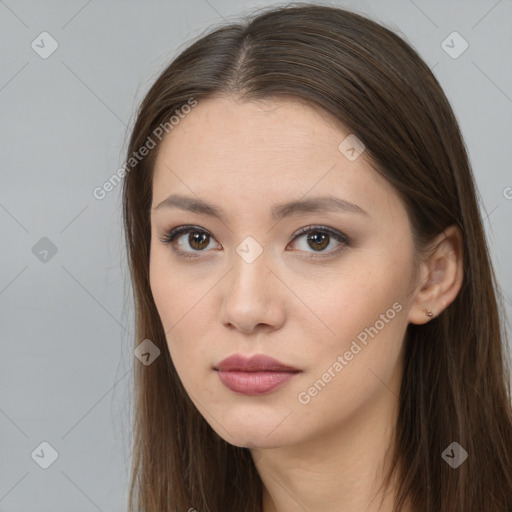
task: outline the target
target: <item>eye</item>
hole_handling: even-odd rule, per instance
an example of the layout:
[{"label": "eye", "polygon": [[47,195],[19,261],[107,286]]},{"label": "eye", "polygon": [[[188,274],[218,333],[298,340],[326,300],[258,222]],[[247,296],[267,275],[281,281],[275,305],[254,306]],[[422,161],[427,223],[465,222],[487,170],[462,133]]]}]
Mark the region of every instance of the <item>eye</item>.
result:
[{"label": "eye", "polygon": [[[307,235],[304,239],[303,247],[307,248],[308,247],[313,249],[313,253],[309,255],[307,257],[312,259],[332,256],[336,254],[345,247],[351,246],[351,241],[347,235],[326,226],[308,226],[300,229],[293,239],[292,242],[302,238]],[[338,243],[338,247],[327,251],[323,250],[330,245],[333,238]],[[314,254],[315,253],[321,253],[318,255]]]},{"label": "eye", "polygon": [[194,254],[175,247],[180,246],[179,242],[183,235],[188,234],[187,242],[194,252],[203,252],[210,245],[209,242],[213,238],[208,231],[207,231],[195,226],[188,226],[179,226],[171,230],[160,237],[160,241],[165,244],[171,244],[174,251],[180,256],[188,258],[195,258],[200,257],[200,254]]},{"label": "eye", "polygon": [[[308,226],[300,229],[295,235],[291,242],[293,242],[307,235],[304,240],[307,245],[303,252],[309,252],[306,247],[313,248],[313,254],[305,257],[313,259],[327,257],[337,253],[345,247],[350,246],[351,240],[347,236],[340,232],[326,226]],[[159,238],[162,243],[167,244],[171,244],[174,252],[180,256],[188,258],[195,258],[200,257],[200,252],[205,252],[213,238],[209,232],[196,226],[189,226],[185,225],[174,228]],[[333,238],[338,244],[337,248],[325,251],[326,247],[330,246]],[[188,244],[193,251],[183,250],[183,244]],[[185,241],[180,240],[183,236],[189,234]],[[320,253],[320,255],[315,255],[314,253]]]}]

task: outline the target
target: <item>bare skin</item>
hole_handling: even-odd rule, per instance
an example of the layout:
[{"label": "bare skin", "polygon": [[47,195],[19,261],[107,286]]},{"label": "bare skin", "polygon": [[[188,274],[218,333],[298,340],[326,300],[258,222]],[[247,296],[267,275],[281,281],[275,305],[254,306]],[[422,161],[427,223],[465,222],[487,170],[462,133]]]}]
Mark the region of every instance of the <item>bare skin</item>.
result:
[{"label": "bare skin", "polygon": [[[392,512],[392,487],[385,496],[380,489],[387,462],[386,453],[392,441],[402,375],[405,331],[409,323],[422,324],[430,320],[423,310],[426,306],[437,315],[455,299],[462,282],[461,237],[456,227],[450,227],[434,241],[441,242],[431,256],[423,260],[413,281],[414,248],[410,224],[403,202],[388,181],[365,160],[365,152],[352,162],[337,147],[350,134],[331,122],[325,114],[299,103],[281,101],[247,102],[218,98],[201,101],[164,139],[156,160],[153,189],[150,277],[152,293],[166,334],[171,357],[184,387],[202,415],[220,437],[237,446],[249,447],[264,485],[264,512],[318,511],[329,512]],[[213,366],[232,354],[267,354],[300,370],[288,383],[269,393],[253,397],[232,391],[223,384]],[[275,221],[270,209],[277,204],[332,195],[359,206],[365,213],[350,211],[298,212]],[[225,209],[225,219],[158,205],[171,194],[181,194]],[[173,244],[161,242],[168,231],[183,224],[197,227],[192,232],[178,235]],[[253,262],[246,262],[237,246],[253,254],[258,246],[263,250]],[[322,239],[324,226],[349,238],[341,242],[328,235]],[[310,232],[296,238],[299,228],[315,226]],[[205,230],[208,234],[203,244],[195,242]],[[187,258],[174,252],[172,248],[198,257]],[[245,245],[251,236],[257,245]]]}]

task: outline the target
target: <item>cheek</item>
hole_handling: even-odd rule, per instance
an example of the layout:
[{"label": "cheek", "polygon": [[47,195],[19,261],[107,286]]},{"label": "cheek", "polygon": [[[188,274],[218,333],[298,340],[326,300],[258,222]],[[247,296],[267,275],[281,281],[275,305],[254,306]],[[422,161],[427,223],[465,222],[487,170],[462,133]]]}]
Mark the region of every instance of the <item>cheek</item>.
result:
[{"label": "cheek", "polygon": [[375,406],[378,397],[389,394],[400,368],[399,364],[407,322],[406,309],[400,289],[395,279],[397,275],[377,273],[374,277],[371,273],[355,272],[349,277],[341,278],[337,281],[339,288],[337,292],[328,296],[323,303],[323,319],[333,332],[323,336],[306,351],[310,367],[294,397],[298,404],[294,409],[303,413],[304,428],[314,430],[320,422],[327,429],[344,421],[366,408]]},{"label": "cheek", "polygon": [[177,301],[177,292],[179,288],[179,277],[172,275],[170,266],[163,255],[161,249],[152,247],[151,250],[149,276],[151,292],[165,332],[169,331],[172,327],[175,321],[173,312],[177,311],[175,308]]},{"label": "cheek", "polygon": [[200,307],[200,299],[206,293],[208,286],[198,272],[188,269],[183,269],[181,265],[177,264],[170,253],[171,249],[167,247],[152,246],[151,252],[149,273],[150,285],[154,301],[166,332],[174,331],[174,327],[188,320],[194,307]]},{"label": "cheek", "polygon": [[[313,318],[323,341],[318,349],[327,354],[333,351],[348,350],[352,340],[359,338],[363,343],[366,337],[371,339],[368,330],[375,334],[375,325],[379,333],[378,337],[385,337],[389,335],[394,339],[394,334],[402,332],[404,313],[406,309],[405,297],[409,284],[409,268],[412,264],[406,253],[401,256],[395,253],[385,256],[382,252],[377,256],[370,252],[366,254],[358,253],[345,260],[338,270],[325,280],[302,284],[304,301],[320,318],[315,318],[309,314],[303,318]],[[308,290],[316,289],[315,293],[307,293]]]},{"label": "cheek", "polygon": [[171,357],[176,368],[181,377],[189,373],[190,363],[196,361],[208,361],[212,356],[205,351],[209,345],[200,343],[211,329],[213,316],[208,307],[208,292],[213,285],[197,272],[180,272],[179,266],[172,262],[166,249],[156,248],[151,254],[149,275],[152,294],[166,337]]},{"label": "cheek", "polygon": [[[401,256],[389,253],[387,259],[382,253],[366,258],[361,255],[352,261],[345,261],[346,265],[331,280],[325,294],[318,294],[314,309],[320,313],[329,330],[321,326],[323,335],[307,351],[311,366],[306,379],[301,384],[301,404],[309,400],[309,404],[304,406],[309,412],[322,411],[336,403],[337,414],[333,412],[332,421],[338,421],[354,413],[374,397],[385,391],[397,375],[407,322],[405,295],[409,284],[407,271],[412,262],[405,251]],[[314,423],[313,415],[305,421]]]}]

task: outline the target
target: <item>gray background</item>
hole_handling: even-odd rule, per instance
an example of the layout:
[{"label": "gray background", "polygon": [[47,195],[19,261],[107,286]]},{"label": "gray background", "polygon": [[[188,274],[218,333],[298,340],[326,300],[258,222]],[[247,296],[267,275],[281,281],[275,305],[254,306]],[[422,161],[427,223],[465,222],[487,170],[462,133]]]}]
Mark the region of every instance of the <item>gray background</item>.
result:
[{"label": "gray background", "polygon": [[[133,363],[133,324],[122,232],[120,185],[100,201],[91,194],[123,164],[126,139],[137,106],[153,80],[175,54],[209,27],[271,2],[243,2],[232,0],[193,0],[183,3],[156,1],[0,1],[1,68],[0,85],[2,162],[1,167],[0,214],[2,247],[0,269],[1,343],[0,379],[0,512],[125,511],[130,457],[131,393]],[[503,291],[508,319],[512,308],[512,237],[510,227],[512,204],[511,142],[512,138],[511,0],[449,1],[382,1],[332,2],[377,19],[400,34],[417,49],[435,73],[453,105],[467,143],[482,202],[489,245]],[[470,45],[457,59],[447,54],[441,43],[456,30]],[[45,30],[58,42],[58,49],[45,60],[30,46],[34,40],[40,52],[51,49],[49,36],[38,37]],[[51,450],[41,442],[48,442],[59,455],[46,470],[38,464],[51,461]],[[461,40],[449,44],[460,50]]]}]

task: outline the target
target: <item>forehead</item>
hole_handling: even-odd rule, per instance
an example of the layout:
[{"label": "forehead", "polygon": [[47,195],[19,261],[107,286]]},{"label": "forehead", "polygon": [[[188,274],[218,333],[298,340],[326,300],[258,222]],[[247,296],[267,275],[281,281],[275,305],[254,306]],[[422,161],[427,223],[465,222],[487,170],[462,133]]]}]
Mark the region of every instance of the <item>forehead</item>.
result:
[{"label": "forehead", "polygon": [[322,111],[306,104],[292,101],[273,100],[241,102],[225,98],[198,100],[198,105],[178,123],[163,140],[158,151],[153,178],[154,204],[164,199],[171,193],[179,192],[204,198],[214,192],[223,196],[216,202],[241,200],[262,201],[281,202],[306,196],[336,192],[368,211],[371,201],[379,208],[379,201],[389,203],[389,196],[395,192],[384,178],[366,161],[364,151],[356,160],[350,161],[338,148],[350,133]]},{"label": "forehead", "polygon": [[209,158],[221,158],[229,156],[238,160],[258,155],[261,160],[278,160],[280,156],[292,161],[300,161],[305,154],[317,155],[318,151],[336,150],[339,143],[348,133],[344,134],[324,112],[302,103],[288,100],[266,100],[242,102],[226,98],[199,100],[197,106],[178,123],[164,140],[159,152],[171,150],[178,156],[182,143],[188,148],[192,145],[201,150],[196,156],[201,157],[207,152]]},{"label": "forehead", "polygon": [[171,166],[178,163],[186,167],[187,174],[200,173],[204,179],[209,179],[215,170],[215,175],[228,173],[249,175],[251,170],[256,166],[262,179],[271,179],[278,170],[281,177],[289,176],[288,171],[299,171],[307,172],[308,168],[318,169],[325,161],[340,156],[338,145],[346,135],[329,123],[326,117],[313,108],[297,102],[269,100],[254,102],[240,102],[225,98],[199,100],[197,106],[178,123],[163,140],[159,148],[155,168],[156,175],[164,162]]}]

